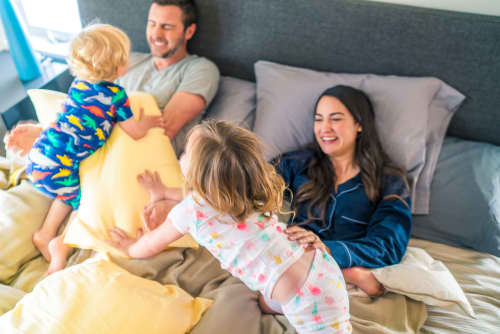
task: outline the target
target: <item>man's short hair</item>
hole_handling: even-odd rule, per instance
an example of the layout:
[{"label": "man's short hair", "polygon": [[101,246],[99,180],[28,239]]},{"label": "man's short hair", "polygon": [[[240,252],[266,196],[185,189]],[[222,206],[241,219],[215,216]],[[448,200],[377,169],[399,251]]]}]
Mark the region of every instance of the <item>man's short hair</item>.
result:
[{"label": "man's short hair", "polygon": [[161,6],[165,6],[170,5],[179,7],[182,11],[183,15],[183,19],[184,29],[185,29],[192,25],[197,23],[197,8],[194,0],[154,0],[151,2]]}]

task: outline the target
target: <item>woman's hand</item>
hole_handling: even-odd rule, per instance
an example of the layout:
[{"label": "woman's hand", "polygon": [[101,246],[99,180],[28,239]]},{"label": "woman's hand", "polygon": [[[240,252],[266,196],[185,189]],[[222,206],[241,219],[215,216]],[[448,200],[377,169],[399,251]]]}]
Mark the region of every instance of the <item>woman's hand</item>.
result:
[{"label": "woman's hand", "polygon": [[114,228],[108,231],[112,239],[107,241],[108,243],[124,252],[129,256],[129,250],[132,245],[144,234],[142,229],[138,229],[136,238],[132,238],[127,235],[127,233],[118,227],[114,227]]},{"label": "woman's hand", "polygon": [[150,231],[156,229],[160,225],[166,220],[168,214],[172,208],[174,206],[178,203],[177,201],[167,200],[158,200],[160,201],[152,202],[148,203],[144,209],[143,217],[146,225],[146,229]]},{"label": "woman's hand", "polygon": [[294,225],[294,226],[289,227],[284,231],[288,236],[288,240],[296,241],[300,244],[305,246],[306,248],[319,249],[330,254],[331,254],[330,250],[321,240],[314,232],[310,231],[298,226]]}]

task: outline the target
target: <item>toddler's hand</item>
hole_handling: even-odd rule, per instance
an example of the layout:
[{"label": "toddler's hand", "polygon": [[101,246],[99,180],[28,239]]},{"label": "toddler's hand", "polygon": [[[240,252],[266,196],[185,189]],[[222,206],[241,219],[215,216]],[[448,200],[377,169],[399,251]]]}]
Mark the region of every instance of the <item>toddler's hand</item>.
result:
[{"label": "toddler's hand", "polygon": [[139,117],[138,121],[148,130],[152,128],[160,128],[165,129],[166,127],[166,121],[162,115],[144,115],[144,109],[141,107],[139,111]]},{"label": "toddler's hand", "polygon": [[138,238],[142,237],[143,233],[142,229],[138,229],[136,238],[132,238],[127,235],[125,231],[124,231],[118,227],[114,227],[114,228],[108,231],[111,236],[112,240],[107,240],[108,243],[117,248],[123,251],[128,255],[130,247],[136,242]]},{"label": "toddler's hand", "polygon": [[42,130],[40,126],[33,124],[23,123],[25,124],[20,124],[13,128],[10,132],[5,135],[4,139],[4,143],[7,151],[23,156],[27,154],[30,150],[35,141],[39,136]]}]

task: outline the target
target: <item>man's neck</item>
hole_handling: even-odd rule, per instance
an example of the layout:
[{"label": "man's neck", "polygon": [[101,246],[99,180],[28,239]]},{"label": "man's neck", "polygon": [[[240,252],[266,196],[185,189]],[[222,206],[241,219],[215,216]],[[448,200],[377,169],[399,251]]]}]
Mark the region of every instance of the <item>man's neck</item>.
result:
[{"label": "man's neck", "polygon": [[187,50],[182,52],[178,52],[170,57],[166,58],[158,57],[154,57],[154,63],[155,67],[157,70],[161,70],[166,68],[180,61],[185,58],[188,55]]}]

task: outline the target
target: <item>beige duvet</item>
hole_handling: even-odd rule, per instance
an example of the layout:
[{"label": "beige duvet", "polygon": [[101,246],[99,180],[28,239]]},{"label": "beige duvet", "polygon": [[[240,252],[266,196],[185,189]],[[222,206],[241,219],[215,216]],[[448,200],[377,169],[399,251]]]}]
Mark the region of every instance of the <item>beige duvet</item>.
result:
[{"label": "beige duvet", "polygon": [[[500,328],[500,258],[484,254],[421,240],[411,240],[411,246],[426,250],[435,260],[442,261],[461,286],[476,315],[476,319],[468,316],[456,305],[445,307],[427,306],[422,302],[413,300],[403,295],[389,292],[385,296],[374,299],[364,297],[350,296],[350,304],[354,333],[489,333],[498,333]],[[284,316],[274,316],[262,314],[257,304],[257,295],[238,280],[220,268],[219,263],[202,247],[198,249],[173,249],[146,260],[135,260],[113,259],[115,263],[136,275],[163,283],[176,284],[192,295],[212,299],[214,303],[190,333],[295,333]],[[10,237],[9,247],[0,249],[0,291],[0,313],[8,312],[25,293],[31,291],[46,269],[48,264],[30,246],[30,236],[40,223],[49,203],[25,185],[13,191],[0,191],[0,233]],[[71,257],[68,265],[77,265],[93,255],[91,251],[77,250]],[[11,252],[10,261],[16,253],[16,263],[3,260],[2,255],[6,249]]]}]

